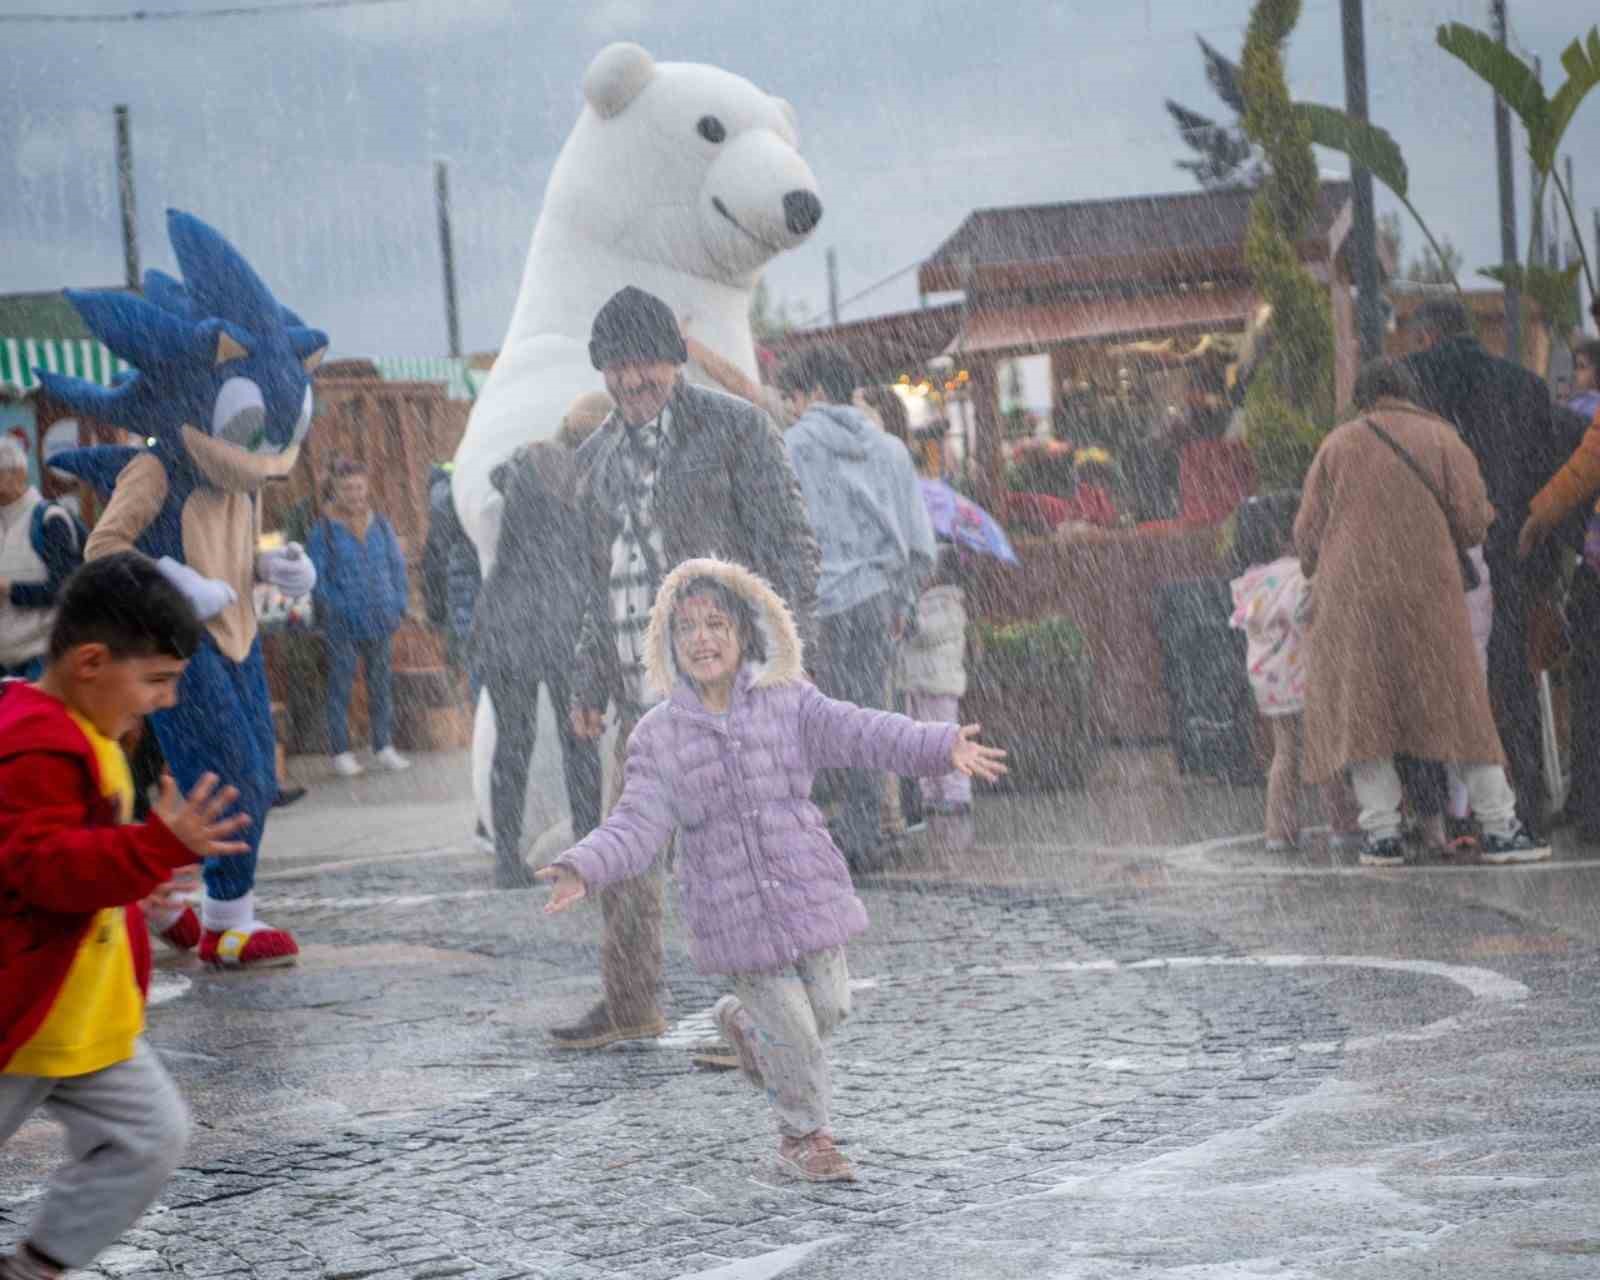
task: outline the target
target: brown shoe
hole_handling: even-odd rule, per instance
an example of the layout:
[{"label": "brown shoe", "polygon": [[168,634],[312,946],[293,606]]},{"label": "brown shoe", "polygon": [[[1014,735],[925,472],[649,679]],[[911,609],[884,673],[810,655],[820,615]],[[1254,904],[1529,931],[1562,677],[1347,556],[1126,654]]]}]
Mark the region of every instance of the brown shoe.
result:
[{"label": "brown shoe", "polygon": [[690,1061],[694,1066],[717,1071],[735,1071],[740,1070],[741,1064],[738,1056],[724,1040],[711,1040],[698,1043],[690,1048]]},{"label": "brown shoe", "polygon": [[733,1015],[738,1006],[737,997],[726,994],[718,1000],[713,1009],[713,1019],[733,1052],[736,1065],[748,1081],[758,1089],[764,1089],[764,1080],[759,1062],[748,1036]]},{"label": "brown shoe", "polygon": [[818,1131],[800,1138],[783,1138],[780,1143],[778,1162],[780,1172],[811,1182],[854,1182],[857,1176],[852,1165],[837,1148],[831,1136]]},{"label": "brown shoe", "polygon": [[557,1048],[568,1050],[587,1050],[599,1048],[622,1041],[658,1038],[668,1030],[668,1023],[659,1013],[653,1013],[642,1021],[620,1025],[613,1020],[603,999],[575,1023],[550,1028],[548,1033]]}]

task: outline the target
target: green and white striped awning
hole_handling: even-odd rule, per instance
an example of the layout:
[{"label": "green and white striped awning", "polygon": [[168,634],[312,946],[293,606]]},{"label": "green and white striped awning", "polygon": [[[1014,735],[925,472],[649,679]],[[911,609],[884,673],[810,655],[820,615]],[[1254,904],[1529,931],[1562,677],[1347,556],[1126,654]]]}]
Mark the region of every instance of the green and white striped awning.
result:
[{"label": "green and white striped awning", "polygon": [[[131,367],[94,339],[48,339],[0,338],[0,384],[25,394],[39,386],[35,368],[78,377],[106,386],[113,385],[116,374],[128,371]],[[466,360],[446,357],[430,358],[379,357],[373,361],[383,379],[391,381],[425,381],[443,383],[450,399],[473,400],[488,371],[470,368]]]},{"label": "green and white striped awning", "polygon": [[130,370],[130,366],[94,339],[48,339],[0,338],[0,384],[24,393],[34,390],[39,384],[35,369],[42,368],[52,372],[74,376],[106,386],[112,385],[116,374]]},{"label": "green and white striped awning", "polygon": [[456,400],[473,400],[488,371],[471,369],[465,359],[448,357],[375,357],[373,362],[383,379],[391,381],[419,381],[445,383],[448,398]]}]

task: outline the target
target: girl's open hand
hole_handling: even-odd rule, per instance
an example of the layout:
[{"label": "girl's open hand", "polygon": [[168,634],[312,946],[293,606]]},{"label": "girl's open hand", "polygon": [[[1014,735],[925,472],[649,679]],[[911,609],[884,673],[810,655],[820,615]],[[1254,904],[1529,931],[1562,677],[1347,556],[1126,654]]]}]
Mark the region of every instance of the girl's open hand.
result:
[{"label": "girl's open hand", "polygon": [[951,765],[964,774],[985,781],[994,781],[1008,771],[1003,762],[1007,753],[1002,749],[980,744],[975,740],[981,729],[981,725],[973,724],[960,727],[958,738],[951,751]]},{"label": "girl's open hand", "polygon": [[549,881],[553,883],[553,891],[543,910],[549,915],[566,910],[587,896],[587,890],[580,876],[568,866],[558,864],[545,867],[535,872],[535,879]]}]

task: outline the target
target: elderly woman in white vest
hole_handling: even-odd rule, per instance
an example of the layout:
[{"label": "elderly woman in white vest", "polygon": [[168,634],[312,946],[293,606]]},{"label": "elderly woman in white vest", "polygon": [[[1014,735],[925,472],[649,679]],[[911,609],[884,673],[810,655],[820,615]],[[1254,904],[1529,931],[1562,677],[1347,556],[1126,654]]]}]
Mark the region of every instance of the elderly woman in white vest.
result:
[{"label": "elderly woman in white vest", "polygon": [[0,437],[0,675],[34,679],[42,670],[61,584],[82,563],[83,531],[75,517],[56,504],[47,502],[30,483],[26,451],[13,436]]}]

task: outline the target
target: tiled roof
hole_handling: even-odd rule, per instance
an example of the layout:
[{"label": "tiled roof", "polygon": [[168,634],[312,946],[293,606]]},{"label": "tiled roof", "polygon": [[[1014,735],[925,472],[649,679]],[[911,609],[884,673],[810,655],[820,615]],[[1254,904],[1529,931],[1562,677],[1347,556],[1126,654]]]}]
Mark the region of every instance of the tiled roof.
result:
[{"label": "tiled roof", "polygon": [[[921,285],[926,292],[959,289],[969,269],[990,277],[994,268],[1037,268],[1047,266],[1080,270],[1089,277],[1104,276],[1103,266],[1138,261],[1158,265],[1164,255],[1176,263],[1218,255],[1235,257],[1242,249],[1253,191],[1231,190],[1164,194],[974,211],[919,269]],[[1341,180],[1322,183],[1317,214],[1307,239],[1324,239],[1351,195],[1350,183]]]}]

